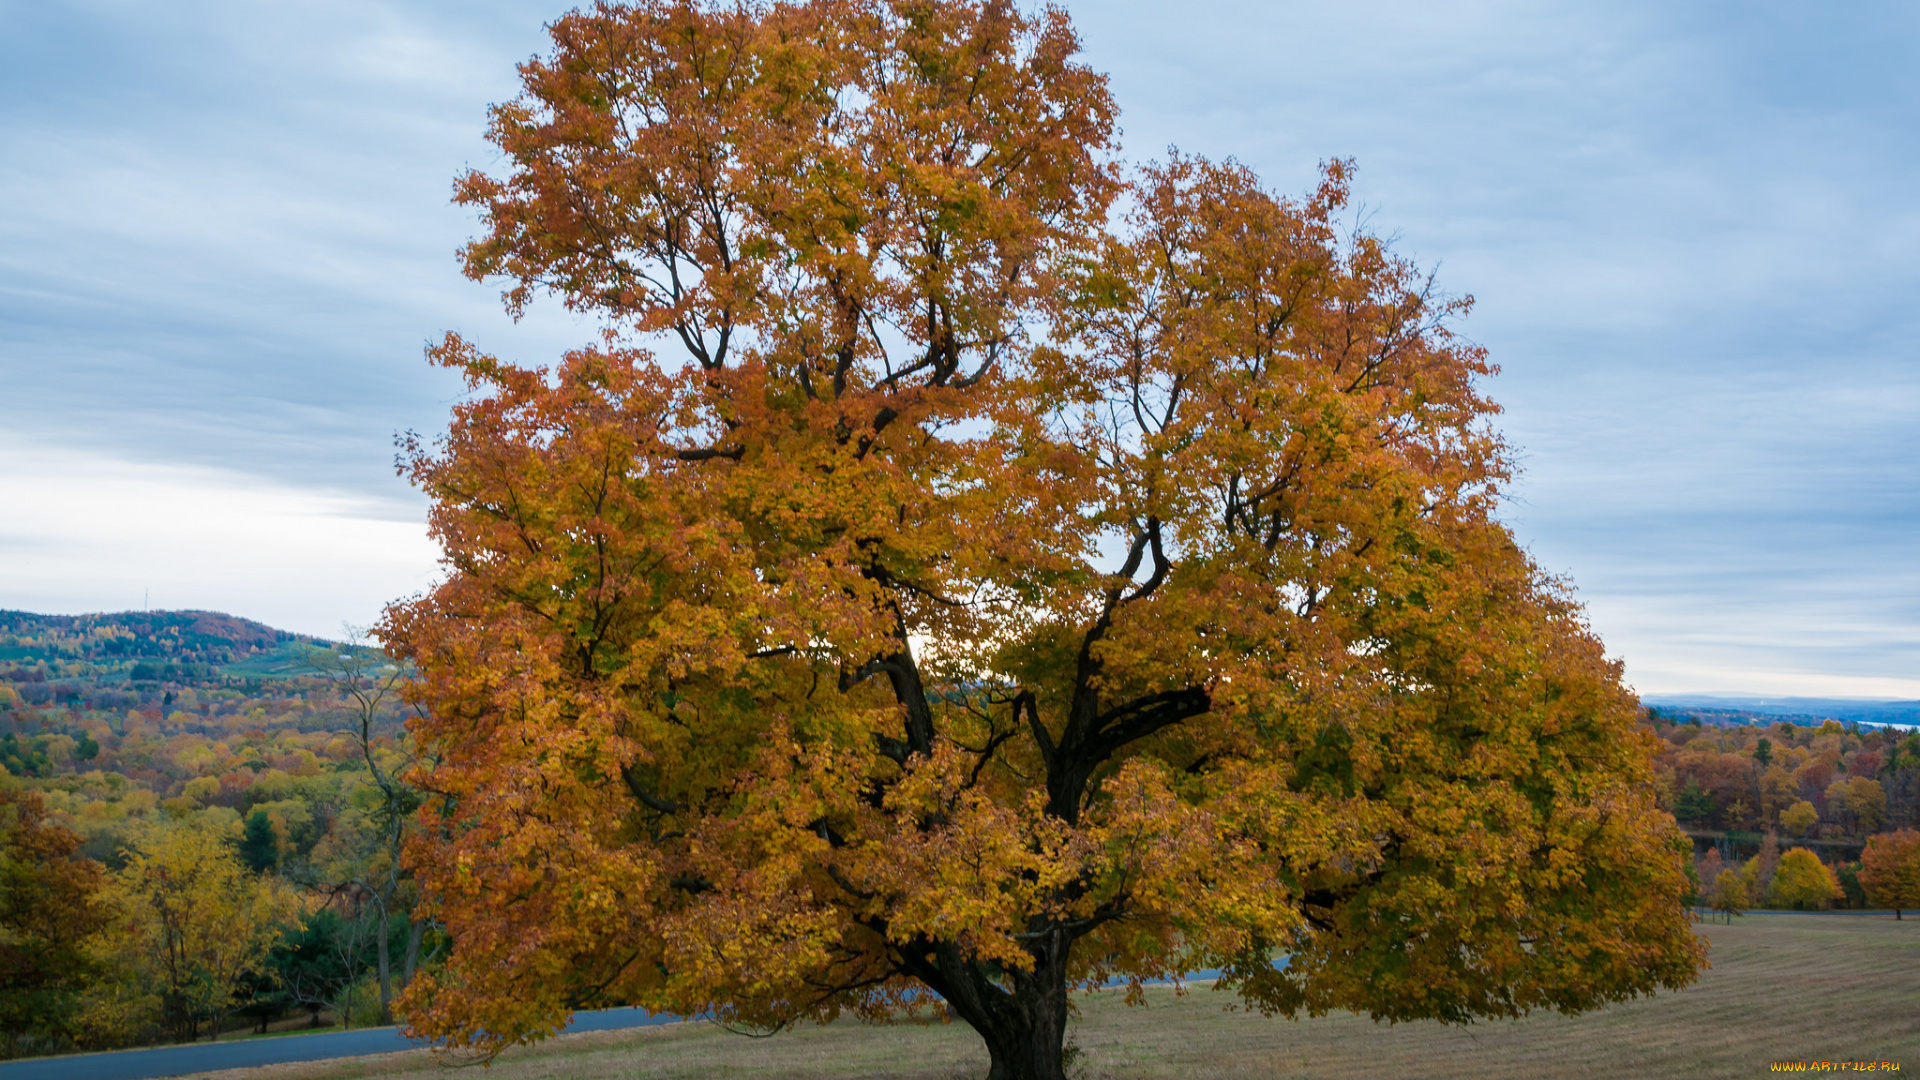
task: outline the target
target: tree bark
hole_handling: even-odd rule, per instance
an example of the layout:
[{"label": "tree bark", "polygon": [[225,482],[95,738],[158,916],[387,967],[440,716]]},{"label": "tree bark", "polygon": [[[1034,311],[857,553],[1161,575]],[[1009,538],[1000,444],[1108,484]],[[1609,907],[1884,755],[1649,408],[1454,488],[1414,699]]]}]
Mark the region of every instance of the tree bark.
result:
[{"label": "tree bark", "polygon": [[380,920],[377,945],[380,1012],[380,1022],[384,1025],[393,1023],[391,1008],[392,991],[389,918],[386,906],[383,900],[380,905]]},{"label": "tree bark", "polygon": [[423,919],[410,920],[409,934],[403,964],[402,989],[411,984],[418,966],[419,956],[427,921]]},{"label": "tree bark", "polygon": [[1065,1080],[1064,1040],[1069,1010],[1065,979],[1066,962],[1072,938],[1054,927],[1027,948],[1034,961],[1032,971],[992,972],[965,958],[955,945],[939,946],[933,978],[921,977],[945,997],[951,1011],[974,1028],[986,1045],[990,1058],[989,1080]]}]

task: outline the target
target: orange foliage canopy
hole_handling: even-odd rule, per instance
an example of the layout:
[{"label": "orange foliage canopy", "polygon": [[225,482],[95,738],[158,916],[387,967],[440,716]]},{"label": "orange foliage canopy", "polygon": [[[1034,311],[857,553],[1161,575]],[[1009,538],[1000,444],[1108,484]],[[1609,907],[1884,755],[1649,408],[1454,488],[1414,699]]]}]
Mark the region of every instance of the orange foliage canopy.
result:
[{"label": "orange foliage canopy", "polygon": [[1895,909],[1897,918],[1903,917],[1903,909],[1920,908],[1920,831],[1902,829],[1895,832],[1870,837],[1862,855],[1859,877],[1870,901],[1877,905]]},{"label": "orange foliage canopy", "polygon": [[1212,967],[1259,1009],[1451,1019],[1584,1007],[1690,981],[1702,957],[1680,902],[1687,883],[1671,819],[1654,807],[1635,703],[1573,605],[1491,517],[1507,461],[1474,380],[1491,369],[1444,324],[1462,311],[1372,237],[1339,233],[1348,167],[1336,163],[1305,203],[1270,196],[1245,169],[1181,157],[1127,177],[1108,160],[1115,110],[1058,10],[1028,17],[1004,3],[828,1],[712,11],[682,2],[599,7],[554,23],[555,54],[522,67],[527,93],[494,115],[509,174],[461,181],[490,230],[465,251],[470,275],[506,277],[514,308],[544,288],[606,321],[606,341],[544,371],[501,363],[453,337],[433,352],[474,387],[441,444],[411,451],[449,571],[436,591],[388,612],[385,639],[419,666],[430,807],[411,861],[458,944],[445,977],[415,986],[411,1017],[422,1032],[484,1046],[554,1031],[573,1007],[616,999],[753,1026],[917,1009],[931,988],[986,1039],[998,1077],[1058,1076],[1069,988]]}]

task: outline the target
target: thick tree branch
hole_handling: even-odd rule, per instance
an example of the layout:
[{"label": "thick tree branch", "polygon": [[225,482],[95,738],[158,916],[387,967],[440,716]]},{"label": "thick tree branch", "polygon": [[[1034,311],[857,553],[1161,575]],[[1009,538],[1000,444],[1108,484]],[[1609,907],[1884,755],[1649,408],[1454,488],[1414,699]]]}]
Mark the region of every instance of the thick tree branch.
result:
[{"label": "thick tree branch", "polygon": [[1190,718],[1203,715],[1211,710],[1211,697],[1203,688],[1191,687],[1145,697],[1108,711],[1099,718],[1094,738],[1090,740],[1087,753],[1092,760],[1102,761],[1126,745]]},{"label": "thick tree branch", "polygon": [[729,448],[701,448],[679,451],[675,456],[677,460],[688,462],[698,462],[723,458],[728,460],[739,461],[745,457],[745,447],[736,446]]},{"label": "thick tree branch", "polygon": [[630,793],[644,805],[662,814],[674,814],[686,811],[689,807],[684,804],[661,798],[648,790],[640,780],[631,766],[621,766],[621,775]]}]

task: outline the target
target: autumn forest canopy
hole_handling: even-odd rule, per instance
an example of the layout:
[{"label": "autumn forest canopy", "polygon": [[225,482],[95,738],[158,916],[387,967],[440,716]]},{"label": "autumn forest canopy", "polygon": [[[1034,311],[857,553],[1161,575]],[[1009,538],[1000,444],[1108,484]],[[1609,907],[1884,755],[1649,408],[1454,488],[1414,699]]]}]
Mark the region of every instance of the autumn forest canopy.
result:
[{"label": "autumn forest canopy", "polygon": [[[1853,836],[1913,813],[1909,759],[1856,733],[1780,736],[1750,778],[1719,761],[1751,750],[1647,720],[1565,585],[1541,572],[1495,515],[1513,465],[1484,385],[1493,363],[1456,329],[1470,309],[1350,215],[1351,162],[1328,161],[1313,192],[1278,196],[1244,167],[1171,150],[1155,163],[1122,161],[1106,78],[1083,65],[1067,14],[986,0],[821,0],[802,3],[600,3],[554,21],[551,53],[521,65],[523,93],[491,114],[500,170],[459,177],[456,196],[482,223],[461,259],[517,313],[546,296],[596,322],[598,338],[543,368],[510,363],[453,334],[429,352],[470,386],[443,435],[405,440],[402,468],[427,495],[446,570],[435,589],[387,609],[380,664],[328,650],[366,837],[351,912],[379,911],[379,998],[433,1038],[483,1051],[555,1032],[577,1008],[625,1002],[763,1032],[814,1019],[930,1016],[936,1001],[982,1036],[997,1078],[1059,1078],[1073,990],[1217,968],[1222,989],[1262,1012],[1450,1021],[1585,1009],[1692,982],[1704,953],[1689,924],[1694,847],[1670,811],[1699,826],[1788,828]],[[287,783],[328,749],[261,726],[202,755],[224,765],[243,743]],[[267,816],[277,865],[321,858],[319,814]],[[160,807],[183,819],[232,797],[225,775],[187,782]],[[1782,855],[1766,879],[1812,872]]]}]

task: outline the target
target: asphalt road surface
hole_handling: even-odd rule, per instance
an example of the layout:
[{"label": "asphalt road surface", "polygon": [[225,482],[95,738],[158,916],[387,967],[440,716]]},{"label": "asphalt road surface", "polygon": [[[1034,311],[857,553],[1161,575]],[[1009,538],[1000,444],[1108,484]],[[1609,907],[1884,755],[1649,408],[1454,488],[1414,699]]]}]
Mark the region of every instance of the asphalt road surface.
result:
[{"label": "asphalt road surface", "polygon": [[[396,1026],[358,1030],[195,1044],[0,1062],[0,1080],[144,1080],[210,1071],[393,1052],[425,1045],[403,1037]],[[650,1014],[635,1007],[577,1013],[565,1031],[578,1032],[646,1026],[672,1022],[676,1017]]]}]

